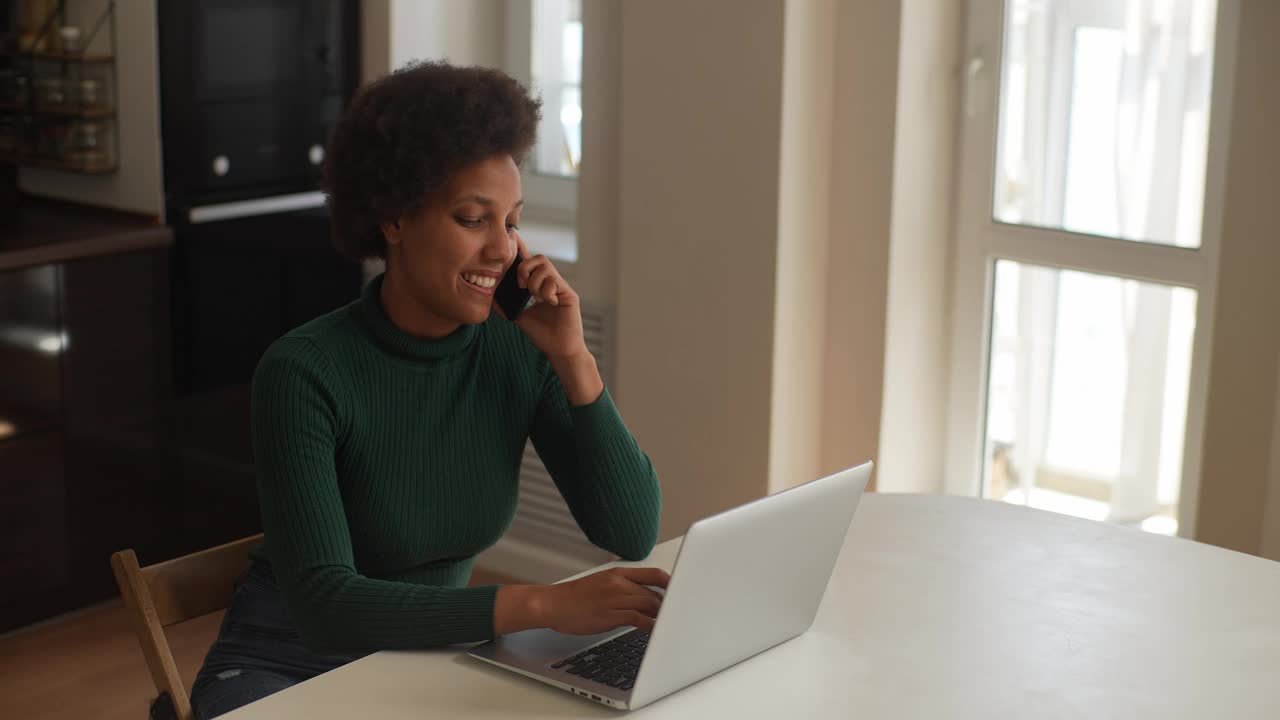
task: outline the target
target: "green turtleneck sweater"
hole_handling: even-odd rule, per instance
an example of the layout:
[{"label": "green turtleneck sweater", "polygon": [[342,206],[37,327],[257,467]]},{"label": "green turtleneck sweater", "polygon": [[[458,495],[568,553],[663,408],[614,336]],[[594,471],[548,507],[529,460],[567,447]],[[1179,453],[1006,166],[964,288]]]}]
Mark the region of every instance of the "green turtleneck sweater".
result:
[{"label": "green turtleneck sweater", "polygon": [[581,528],[593,543],[626,559],[641,559],[651,551],[658,529],[660,490],[654,470],[617,413],[607,390],[589,405],[571,407],[551,365],[516,326],[496,315],[480,325],[465,325],[441,341],[422,340],[401,332],[389,319],[379,301],[381,278],[376,278],[357,301],[291,331],[268,348],[253,378],[252,428],[265,543],[258,555],[269,560],[292,618],[307,645],[318,652],[351,653],[479,641],[493,637],[496,587],[466,587],[475,555],[499,540],[516,511],[519,469],[526,440],[530,438]]}]

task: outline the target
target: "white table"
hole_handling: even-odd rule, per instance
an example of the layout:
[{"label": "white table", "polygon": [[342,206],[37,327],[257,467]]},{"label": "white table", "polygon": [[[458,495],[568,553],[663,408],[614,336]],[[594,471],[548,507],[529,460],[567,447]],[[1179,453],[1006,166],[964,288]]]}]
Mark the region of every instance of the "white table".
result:
[{"label": "white table", "polygon": [[[1205,545],[999,503],[951,497],[868,494],[862,501],[816,622],[806,634],[631,714],[638,718],[1055,718],[1280,718],[1280,564]],[[231,720],[355,718],[361,719],[621,717],[621,713],[450,651],[380,652],[229,714]],[[677,539],[660,545],[645,564],[669,568],[679,544]]]}]

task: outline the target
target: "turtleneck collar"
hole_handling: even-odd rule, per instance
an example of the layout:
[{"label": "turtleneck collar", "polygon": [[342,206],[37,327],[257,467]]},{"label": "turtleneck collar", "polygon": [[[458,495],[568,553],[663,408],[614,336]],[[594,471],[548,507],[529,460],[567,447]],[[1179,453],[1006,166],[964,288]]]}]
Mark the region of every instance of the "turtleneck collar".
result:
[{"label": "turtleneck collar", "polygon": [[380,346],[390,352],[413,360],[428,361],[443,360],[459,353],[469,346],[478,332],[477,325],[464,324],[448,336],[437,340],[424,339],[410,335],[396,326],[385,311],[379,295],[385,275],[380,274],[369,282],[363,290],[358,314],[362,323]]}]

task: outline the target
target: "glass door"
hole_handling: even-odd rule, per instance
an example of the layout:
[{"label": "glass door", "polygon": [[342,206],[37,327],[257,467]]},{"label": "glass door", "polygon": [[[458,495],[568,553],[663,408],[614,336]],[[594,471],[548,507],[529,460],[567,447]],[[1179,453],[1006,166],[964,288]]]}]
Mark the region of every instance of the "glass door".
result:
[{"label": "glass door", "polygon": [[957,237],[948,490],[1169,533],[1189,534],[1198,482],[1199,444],[1216,260],[1220,184],[1215,175],[1222,146],[1218,114],[1227,70],[1213,61],[1227,0],[975,0],[970,6]]}]

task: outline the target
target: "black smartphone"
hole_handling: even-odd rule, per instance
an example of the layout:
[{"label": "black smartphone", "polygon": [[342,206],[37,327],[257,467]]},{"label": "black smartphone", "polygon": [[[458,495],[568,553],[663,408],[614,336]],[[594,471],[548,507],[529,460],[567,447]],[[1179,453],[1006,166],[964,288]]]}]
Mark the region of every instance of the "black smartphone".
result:
[{"label": "black smartphone", "polygon": [[508,320],[515,321],[528,304],[531,294],[528,290],[519,287],[516,272],[522,261],[521,257],[517,254],[516,258],[497,286],[495,292],[495,299]]}]

